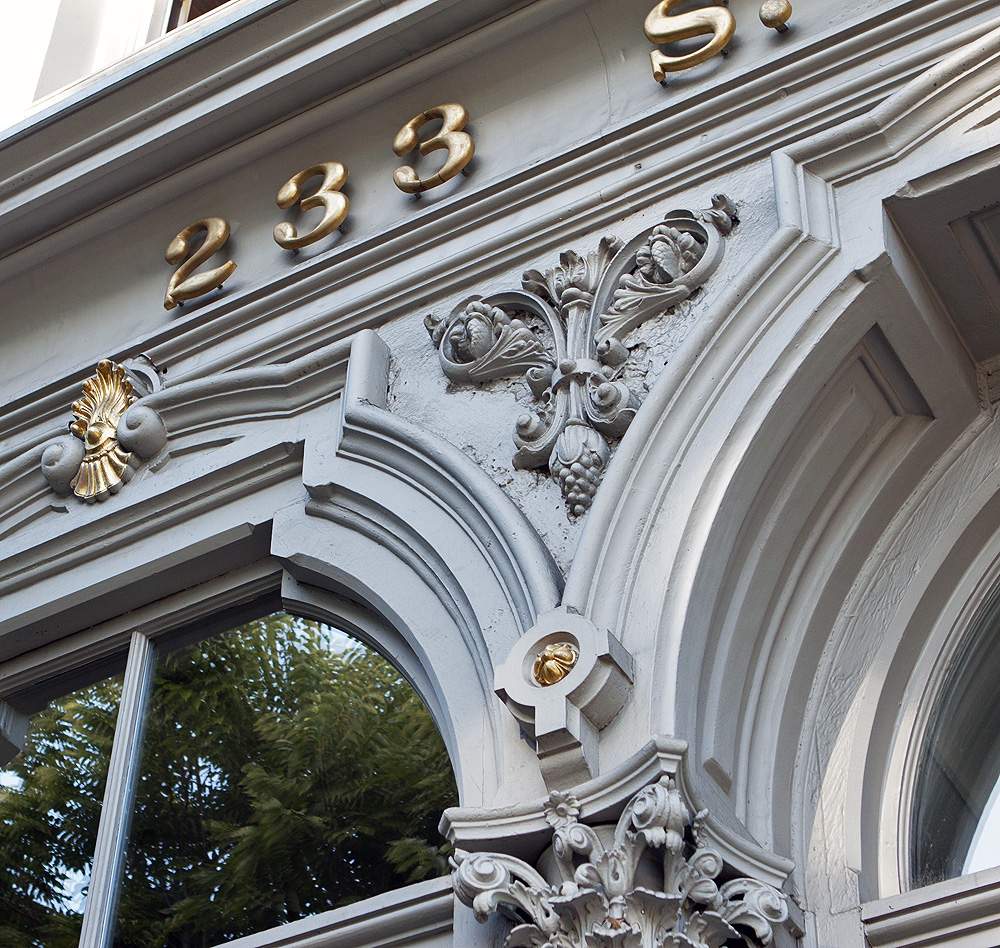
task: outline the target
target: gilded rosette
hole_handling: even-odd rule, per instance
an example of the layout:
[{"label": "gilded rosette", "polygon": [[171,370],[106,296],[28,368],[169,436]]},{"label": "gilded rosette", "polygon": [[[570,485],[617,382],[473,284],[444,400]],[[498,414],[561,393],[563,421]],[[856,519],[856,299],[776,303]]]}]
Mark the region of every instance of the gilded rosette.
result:
[{"label": "gilded rosette", "polygon": [[562,680],[575,665],[579,658],[579,652],[569,643],[564,642],[547,645],[537,656],[533,668],[533,675],[537,682],[543,686],[552,685]]},{"label": "gilded rosette", "polygon": [[89,503],[106,499],[109,495],[117,492],[133,473],[132,455],[120,447],[117,435],[117,424],[127,409],[137,400],[123,368],[107,359],[97,365],[96,375],[84,382],[82,398],[72,405],[77,420],[70,425],[70,431],[84,442],[85,454],[79,470],[70,485],[76,495]]}]

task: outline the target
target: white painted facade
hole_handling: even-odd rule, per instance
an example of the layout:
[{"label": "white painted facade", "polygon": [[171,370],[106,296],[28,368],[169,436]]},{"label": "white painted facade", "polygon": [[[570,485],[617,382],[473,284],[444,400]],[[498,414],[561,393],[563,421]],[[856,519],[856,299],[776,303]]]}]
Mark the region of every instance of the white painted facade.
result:
[{"label": "white painted facade", "polygon": [[[732,874],[773,885],[789,898],[777,942],[819,947],[1000,944],[1000,867],[924,887],[911,879],[912,828],[921,756],[946,671],[1000,585],[1000,433],[995,415],[1000,334],[1000,68],[1000,14],[988,1],[796,3],[787,33],[763,28],[753,2],[730,0],[738,28],[726,54],[654,82],[642,26],[653,0],[241,0],[102,69],[0,136],[0,737],[12,754],[30,714],[61,693],[125,665],[130,643],[167,647],[197,624],[208,630],[276,606],[328,622],[383,650],[415,685],[438,723],[454,765],[463,804],[444,821],[459,847],[535,860],[553,834],[541,815],[547,793],[574,789],[586,823],[613,823],[629,799],[663,774],[674,774],[689,809],[709,808],[704,834]],[[718,238],[722,256],[697,291],[626,336],[631,354],[621,377],[641,404],[613,452],[591,510],[571,518],[555,477],[512,466],[512,430],[538,403],[517,376],[479,383],[448,380],[423,320],[459,312],[470,299],[521,292],[523,271],[555,268],[562,252],[594,253],[605,234],[630,247],[676,209],[707,210],[718,193],[735,202],[738,224]],[[132,420],[166,430],[119,493],[94,505],[55,493],[42,472],[96,363],[145,356],[165,372]],[[480,925],[440,880],[250,938],[246,945],[500,945],[503,921]],[[466,106],[476,154],[465,175],[416,199],[394,187],[392,137],[413,116],[448,101]],[[342,232],[293,255],[271,239],[275,223],[311,221],[275,207],[276,190],[298,170],[332,159],[348,166],[351,210]],[[222,288],[167,312],[165,246],[187,224],[213,215],[233,228],[223,255],[238,267]],[[582,659],[564,683],[545,690],[517,677],[542,637],[577,627]],[[433,152],[416,166],[431,175],[442,159]],[[92,925],[83,944],[103,945]]]}]

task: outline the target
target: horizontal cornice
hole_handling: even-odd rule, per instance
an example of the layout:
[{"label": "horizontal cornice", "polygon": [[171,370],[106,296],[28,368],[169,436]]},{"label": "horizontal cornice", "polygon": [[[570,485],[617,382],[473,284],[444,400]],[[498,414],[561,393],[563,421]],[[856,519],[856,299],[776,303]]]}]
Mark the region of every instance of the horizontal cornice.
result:
[{"label": "horizontal cornice", "polygon": [[0,141],[0,258],[73,221],[324,100],[336,96],[524,5],[528,0],[361,0],[332,4],[325,0],[254,0],[173,42],[161,42],[125,61],[114,73],[85,84],[59,104],[11,129]]},{"label": "horizontal cornice", "polygon": [[[790,53],[787,59],[736,75],[688,96],[679,107],[643,117],[558,156],[475,190],[470,188],[416,212],[393,229],[355,242],[347,242],[281,272],[262,275],[257,282],[211,301],[164,325],[161,332],[125,341],[109,358],[119,360],[142,351],[173,370],[171,384],[248,366],[289,361],[434,302],[459,285],[475,282],[564,248],[565,243],[616,224],[630,209],[650,206],[668,194],[714,183],[729,172],[768,158],[775,151],[868,112],[910,79],[925,72],[932,61],[926,38],[943,17],[944,2],[904,4],[864,25],[855,24]],[[6,444],[0,464],[58,434],[91,366],[86,365],[38,390],[14,397],[0,413]],[[977,22],[994,9],[992,0],[984,0],[952,15],[952,28],[966,21],[971,28],[942,39],[932,48],[936,60],[984,34],[994,22]],[[827,80],[832,71],[841,77],[834,89]]]}]

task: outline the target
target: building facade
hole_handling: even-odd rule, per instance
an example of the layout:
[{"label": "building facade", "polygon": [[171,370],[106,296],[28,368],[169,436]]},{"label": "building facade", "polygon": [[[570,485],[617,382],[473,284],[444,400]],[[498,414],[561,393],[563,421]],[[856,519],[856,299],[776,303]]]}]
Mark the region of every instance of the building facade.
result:
[{"label": "building facade", "polygon": [[1000,15],[987,0],[685,4],[647,0],[234,0],[73,84],[0,138],[0,317],[3,335],[0,506],[0,742],[9,760],[35,711],[72,688],[125,668],[127,684],[81,944],[107,945],[135,762],[130,749],[155,653],[277,607],[344,629],[386,654],[419,691],[446,740],[462,800],[442,821],[458,850],[454,874],[249,938],[253,945],[492,945],[538,945],[606,945],[1000,946],[1000,868],[964,872],[1000,771],[1000,707],[992,681],[1000,568],[999,384],[993,377],[1000,355]]}]

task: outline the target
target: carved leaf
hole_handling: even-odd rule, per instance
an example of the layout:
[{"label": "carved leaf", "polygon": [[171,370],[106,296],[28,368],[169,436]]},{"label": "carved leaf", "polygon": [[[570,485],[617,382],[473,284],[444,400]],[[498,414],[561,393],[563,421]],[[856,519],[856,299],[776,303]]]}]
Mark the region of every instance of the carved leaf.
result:
[{"label": "carved leaf", "polygon": [[[546,270],[528,269],[522,276],[523,292],[514,290],[491,297],[495,305],[476,299],[447,319],[429,315],[424,322],[438,350],[443,371],[452,381],[474,383],[524,373],[531,393],[542,404],[516,418],[514,467],[537,468],[546,466],[558,482],[571,518],[583,515],[592,504],[611,454],[606,438],[622,437],[639,407],[639,399],[619,378],[631,354],[621,340],[633,327],[690,297],[712,273],[722,256],[721,235],[730,233],[735,221],[736,207],[723,195],[714,196],[711,208],[700,212],[674,210],[640,242],[633,241],[627,254],[618,237],[604,237],[596,250],[585,255],[569,250],[561,254],[557,265]],[[650,828],[643,839],[650,846],[676,845],[677,834],[665,827]],[[528,311],[544,321],[552,338],[550,346],[516,315]],[[608,312],[598,313],[595,294]]]},{"label": "carved leaf", "polygon": [[[597,847],[581,848],[575,854],[581,861],[572,881],[547,882],[526,864],[509,856],[457,853],[453,860],[455,895],[473,907],[480,921],[502,904],[524,914],[531,922],[514,929],[504,948],[719,948],[736,941],[749,944],[739,929],[747,929],[760,945],[772,941],[774,928],[787,918],[787,905],[782,894],[767,884],[748,878],[736,878],[717,889],[714,879],[724,867],[720,854],[706,847],[694,850],[690,841],[691,815],[672,780],[642,790],[630,801],[616,831],[614,847],[596,855]],[[579,823],[575,796],[551,794],[546,810],[560,825],[553,827],[554,836],[570,836],[582,828],[597,838],[593,830]],[[651,839],[665,841],[656,848],[663,854],[663,888],[659,891],[636,885],[639,862]],[[679,852],[670,851],[665,843],[676,835],[685,841]],[[635,832],[621,829],[633,823],[643,827]]]},{"label": "carved leaf", "polygon": [[551,369],[552,360],[541,339],[520,319],[512,318],[500,308],[474,300],[447,320],[431,315],[425,317],[425,326],[438,349],[443,370],[448,377],[456,381],[478,382],[521,374],[531,369]]},{"label": "carved leaf", "polygon": [[560,256],[560,265],[542,272],[538,270],[527,270],[521,279],[523,288],[548,300],[566,317],[564,308],[574,303],[589,302],[607,266],[623,245],[618,237],[606,236],[601,239],[597,250],[584,257],[572,250],[563,252]]}]

